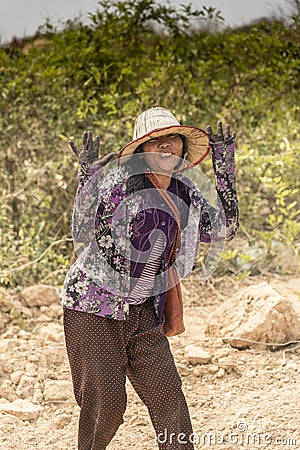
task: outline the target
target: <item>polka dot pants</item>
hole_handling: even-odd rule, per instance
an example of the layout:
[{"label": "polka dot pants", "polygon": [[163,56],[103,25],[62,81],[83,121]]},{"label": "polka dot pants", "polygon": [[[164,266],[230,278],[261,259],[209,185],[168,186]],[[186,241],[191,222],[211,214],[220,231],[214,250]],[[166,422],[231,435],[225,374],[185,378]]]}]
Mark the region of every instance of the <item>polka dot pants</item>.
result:
[{"label": "polka dot pants", "polygon": [[129,320],[123,321],[109,319],[90,314],[64,309],[64,327],[67,351],[71,370],[75,397],[80,409],[78,440],[78,450],[101,450],[105,449],[122,423],[127,401],[125,385],[127,375],[135,390],[148,409],[157,437],[158,448],[165,450],[194,449],[190,437],[193,433],[186,401],[182,390],[181,383],[167,339],[164,335],[162,326],[155,326],[157,320],[154,310],[153,301],[151,299],[140,305],[130,305],[130,313]]}]

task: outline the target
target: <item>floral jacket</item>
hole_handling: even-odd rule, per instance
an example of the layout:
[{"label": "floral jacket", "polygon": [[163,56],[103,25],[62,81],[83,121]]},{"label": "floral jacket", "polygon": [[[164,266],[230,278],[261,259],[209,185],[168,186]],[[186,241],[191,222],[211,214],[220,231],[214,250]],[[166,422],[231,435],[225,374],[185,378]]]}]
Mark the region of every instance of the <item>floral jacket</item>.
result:
[{"label": "floral jacket", "polygon": [[[132,173],[128,164],[119,164],[106,173],[98,166],[90,166],[84,173],[80,172],[78,189],[76,194],[72,218],[72,231],[78,258],[68,271],[63,288],[62,305],[66,308],[114,319],[126,320],[129,316],[130,293],[138,281],[149,257],[153,241],[162,232],[164,247],[161,254],[160,264],[151,290],[159,323],[162,321],[167,285],[170,251],[177,232],[177,223],[163,198],[146,176],[146,188],[129,195],[127,185]],[[168,189],[168,193],[176,204],[180,214],[180,239],[176,254],[175,264],[181,279],[191,273],[195,265],[200,242],[210,243],[209,251],[201,273],[203,280],[211,274],[219,260],[226,241],[233,238],[238,228],[238,203],[235,182],[234,141],[216,144],[212,156],[215,177],[217,198],[216,207],[206,199],[197,185],[203,182],[203,174],[200,183],[197,177],[201,172],[196,168],[192,169],[190,178],[181,174],[175,174]]]}]

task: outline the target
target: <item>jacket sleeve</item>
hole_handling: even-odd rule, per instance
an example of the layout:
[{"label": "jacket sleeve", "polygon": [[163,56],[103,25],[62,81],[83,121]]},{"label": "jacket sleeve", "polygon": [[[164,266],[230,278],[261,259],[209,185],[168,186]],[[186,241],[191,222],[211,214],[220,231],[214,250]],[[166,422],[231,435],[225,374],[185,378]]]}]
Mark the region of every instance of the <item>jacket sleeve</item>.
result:
[{"label": "jacket sleeve", "polygon": [[71,225],[74,244],[77,255],[91,242],[95,234],[95,221],[97,212],[99,205],[99,199],[101,182],[103,177],[103,169],[101,166],[85,165],[86,166],[81,165],[78,174],[78,186],[74,202]]},{"label": "jacket sleeve", "polygon": [[239,213],[238,208],[238,201],[236,188],[235,167],[235,157],[234,159],[235,145],[234,138],[224,142],[220,142],[211,144],[212,150],[212,159],[215,178],[215,183],[217,195],[217,207],[212,206],[206,199],[203,199],[202,204],[201,217],[199,225],[199,237],[201,242],[208,242],[222,240],[231,240],[235,235],[239,226],[238,217]]},{"label": "jacket sleeve", "polygon": [[86,185],[96,172],[100,172],[98,174],[98,178],[102,178],[103,176],[103,168],[102,166],[85,163],[81,163],[78,172],[78,185],[76,194],[75,199],[76,201],[76,198],[80,193],[84,186]]}]

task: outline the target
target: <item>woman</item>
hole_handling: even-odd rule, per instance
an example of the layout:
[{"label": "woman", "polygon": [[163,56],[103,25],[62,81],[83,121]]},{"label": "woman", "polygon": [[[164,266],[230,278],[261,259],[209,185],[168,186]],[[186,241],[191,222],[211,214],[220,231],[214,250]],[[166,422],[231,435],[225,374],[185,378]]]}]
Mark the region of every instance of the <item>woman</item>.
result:
[{"label": "woman", "polygon": [[[165,332],[164,323],[164,310],[167,291],[170,287],[170,269],[175,266],[181,279],[194,268],[199,242],[223,241],[233,238],[238,227],[238,210],[234,171],[234,137],[227,124],[224,137],[220,121],[216,136],[208,126],[208,135],[198,127],[182,126],[170,112],[163,108],[152,108],[143,112],[136,120],[133,140],[120,151],[117,166],[104,173],[103,167],[114,155],[98,160],[99,138],[93,139],[91,133],[84,133],[81,153],[71,144],[80,161],[79,184],[73,212],[72,229],[78,257],[66,276],[63,297],[65,338],[76,400],[81,409],[79,423],[78,450],[101,450],[106,448],[122,422],[126,404],[125,380],[127,375],[136,391],[148,409],[160,449],[193,449],[193,432],[187,405]],[[200,163],[208,153],[211,146],[219,204],[216,209],[204,198],[199,190],[182,172]]]}]

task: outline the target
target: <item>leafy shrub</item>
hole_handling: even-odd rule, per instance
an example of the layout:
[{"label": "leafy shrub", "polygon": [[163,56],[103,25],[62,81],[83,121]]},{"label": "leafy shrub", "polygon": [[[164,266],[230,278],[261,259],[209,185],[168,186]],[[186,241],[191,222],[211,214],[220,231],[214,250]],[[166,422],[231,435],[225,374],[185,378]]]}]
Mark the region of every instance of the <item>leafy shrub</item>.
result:
[{"label": "leafy shrub", "polygon": [[[250,245],[263,246],[272,258],[272,242],[277,241],[294,248],[299,239],[299,179],[297,161],[299,146],[299,13],[290,21],[266,21],[241,29],[223,29],[220,13],[212,8],[193,11],[189,5],[180,10],[158,4],[153,0],[127,0],[123,2],[99,1],[99,10],[89,15],[90,21],[86,26],[79,20],[67,21],[60,31],[47,21],[37,36],[0,48],[1,115],[0,120],[0,167],[3,186],[1,194],[1,281],[6,284],[21,285],[42,281],[61,283],[66,269],[74,258],[69,223],[76,182],[77,163],[67,144],[69,137],[79,143],[84,130],[90,129],[101,135],[103,154],[118,150],[131,139],[134,118],[141,110],[156,105],[162,105],[172,110],[183,123],[205,125],[221,119],[227,121],[237,130],[237,172],[242,226],[239,235]],[[237,253],[228,247],[221,270],[237,270]],[[211,164],[204,163],[203,170],[212,178]]]}]

